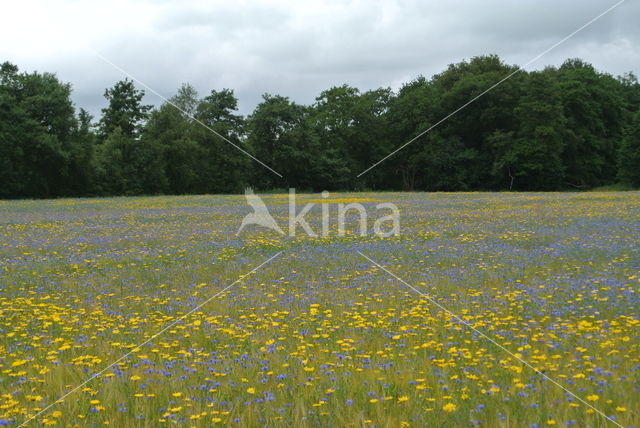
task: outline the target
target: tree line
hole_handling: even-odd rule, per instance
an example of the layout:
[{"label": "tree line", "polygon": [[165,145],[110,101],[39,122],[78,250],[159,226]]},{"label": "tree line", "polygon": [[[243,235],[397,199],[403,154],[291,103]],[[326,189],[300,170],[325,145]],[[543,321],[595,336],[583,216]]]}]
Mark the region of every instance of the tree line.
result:
[{"label": "tree line", "polygon": [[[497,55],[487,55],[453,64],[431,78],[417,77],[394,92],[389,88],[361,91],[345,84],[322,91],[312,105],[301,105],[283,96],[267,94],[247,118],[237,113],[237,100],[232,89],[213,90],[202,98],[190,84],[183,84],[169,101],[156,108],[143,103],[144,92],[126,78],[104,92],[107,104],[97,121],[81,107],[77,112],[71,98],[72,87],[51,73],[23,72],[7,61],[0,66],[0,198],[30,198],[115,195],[237,193],[247,186],[260,190],[295,188],[306,190],[414,190],[437,191],[478,190],[549,190],[584,189],[620,183],[640,187],[640,84],[632,72],[617,77],[595,70],[593,66],[579,59],[569,59],[559,67],[548,67],[539,71],[520,71],[446,120],[441,120],[519,67],[505,64]],[[360,177],[356,176],[401,146],[419,136],[416,140]],[[281,174],[282,179],[240,151],[238,146]]]}]

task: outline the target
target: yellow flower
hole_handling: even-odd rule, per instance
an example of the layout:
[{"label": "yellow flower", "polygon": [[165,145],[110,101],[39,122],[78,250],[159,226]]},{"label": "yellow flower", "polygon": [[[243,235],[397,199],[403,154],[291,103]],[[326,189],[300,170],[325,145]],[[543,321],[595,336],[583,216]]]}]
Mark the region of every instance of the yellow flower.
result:
[{"label": "yellow flower", "polygon": [[131,376],[130,379],[130,380],[135,381],[140,380],[141,378],[140,376],[134,375],[135,376]]},{"label": "yellow flower", "polygon": [[374,398],[373,398],[369,400],[371,402],[369,403],[374,403],[378,402],[378,399]]},{"label": "yellow flower", "polygon": [[625,407],[619,406],[617,408],[616,406],[616,411],[621,412],[625,412],[627,409]]},{"label": "yellow flower", "polygon": [[251,387],[250,387],[248,388],[247,388],[246,392],[250,394],[255,394],[255,388]]},{"label": "yellow flower", "polygon": [[555,425],[556,423],[556,421],[552,419],[550,419],[546,421],[547,425]]},{"label": "yellow flower", "polygon": [[51,416],[54,418],[60,418],[62,416],[62,412],[57,410],[53,412]]},{"label": "yellow flower", "polygon": [[212,422],[217,423],[222,421],[222,419],[217,417],[213,417],[215,418],[212,418]]},{"label": "yellow flower", "polygon": [[398,402],[404,402],[409,400],[408,396],[403,396],[398,398]]},{"label": "yellow flower", "polygon": [[456,409],[457,408],[455,404],[451,403],[448,403],[442,407],[442,410],[446,412],[454,412]]},{"label": "yellow flower", "polygon": [[587,400],[592,401],[597,401],[599,398],[599,396],[595,394],[594,394],[587,396]]},{"label": "yellow flower", "polygon": [[172,396],[175,397],[181,397],[182,395],[182,393],[180,392],[179,392],[172,393]]}]

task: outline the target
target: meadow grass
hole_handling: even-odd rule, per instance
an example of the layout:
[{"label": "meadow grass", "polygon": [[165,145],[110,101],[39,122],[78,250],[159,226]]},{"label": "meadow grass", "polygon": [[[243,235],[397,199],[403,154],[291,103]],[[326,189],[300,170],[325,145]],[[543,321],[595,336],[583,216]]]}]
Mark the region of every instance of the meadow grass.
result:
[{"label": "meadow grass", "polygon": [[[363,202],[373,217],[379,201],[395,202],[401,210],[401,234],[393,237],[360,236],[355,229],[340,237],[333,221],[328,237],[287,237],[252,225],[236,236],[242,218],[249,210],[242,196],[191,196],[0,202],[0,425],[18,426],[127,352],[132,354],[33,420],[27,426],[81,426],[154,427],[166,424],[197,427],[220,426],[440,427],[469,426],[497,427],[562,426],[630,426],[640,423],[640,245],[640,192],[594,192],[586,193],[356,193],[333,195],[334,200]],[[145,345],[135,347],[278,252],[282,254]],[[287,217],[286,194],[266,196],[264,200],[283,227]],[[522,363],[523,359],[615,421],[610,421]],[[428,296],[420,296],[358,254],[359,250]],[[481,331],[516,355],[517,359],[477,333]],[[320,209],[307,216],[319,231]],[[434,305],[433,300],[452,311],[474,329]],[[319,201],[318,195],[302,195],[302,200]]]}]

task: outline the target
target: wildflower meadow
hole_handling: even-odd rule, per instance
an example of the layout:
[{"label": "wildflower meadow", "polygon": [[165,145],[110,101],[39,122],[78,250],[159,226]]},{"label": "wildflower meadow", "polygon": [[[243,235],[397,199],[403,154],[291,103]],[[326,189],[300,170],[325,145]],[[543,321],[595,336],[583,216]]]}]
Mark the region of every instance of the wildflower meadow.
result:
[{"label": "wildflower meadow", "polygon": [[[208,426],[331,427],[622,427],[640,426],[640,192],[591,192],[581,193],[347,193],[330,195],[329,202],[360,203],[374,216],[376,204],[392,202],[400,209],[400,233],[387,237],[361,232],[356,212],[349,213],[346,233],[338,233],[332,211],[327,234],[288,236],[253,224],[236,233],[249,209],[242,195],[0,201],[0,426],[116,427]],[[274,194],[263,197],[277,223],[284,227],[288,219],[287,194]],[[316,201],[307,218],[314,230],[321,230],[320,195],[303,194],[299,201]]]}]

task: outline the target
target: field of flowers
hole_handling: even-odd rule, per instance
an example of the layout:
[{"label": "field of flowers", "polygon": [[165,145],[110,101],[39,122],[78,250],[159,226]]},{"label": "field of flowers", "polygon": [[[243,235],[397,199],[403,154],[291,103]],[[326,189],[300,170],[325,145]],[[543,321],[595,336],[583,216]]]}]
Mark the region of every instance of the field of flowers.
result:
[{"label": "field of flowers", "polygon": [[[252,225],[236,236],[242,217],[250,211],[243,196],[193,196],[0,202],[0,425],[155,427],[169,424],[191,427],[224,426],[431,427],[640,426],[640,192],[606,193],[471,193],[467,194],[369,193],[331,195],[334,200],[363,203],[374,218],[377,202],[396,202],[401,212],[401,234],[394,237],[359,236],[355,228],[340,237],[332,221],[329,236],[286,236]],[[271,195],[263,199],[283,228],[288,212],[286,195]],[[424,294],[417,293],[361,255],[359,251]],[[319,231],[320,211],[317,205],[307,218]],[[191,310],[229,286],[233,285],[186,317]],[[298,203],[319,197],[306,195]],[[274,259],[246,275],[274,255]]]}]

